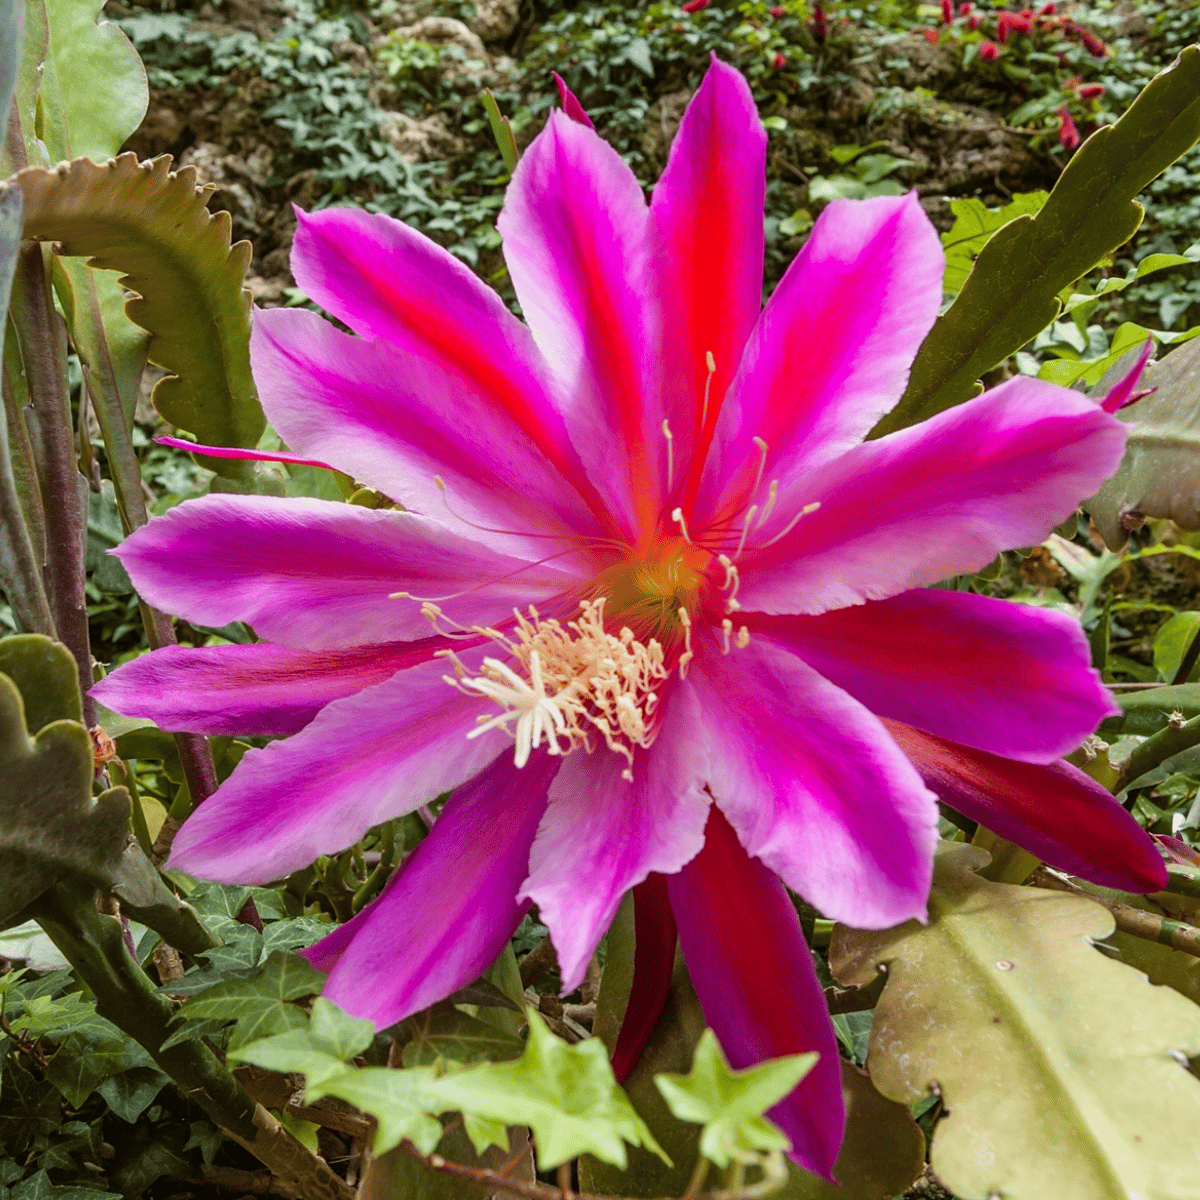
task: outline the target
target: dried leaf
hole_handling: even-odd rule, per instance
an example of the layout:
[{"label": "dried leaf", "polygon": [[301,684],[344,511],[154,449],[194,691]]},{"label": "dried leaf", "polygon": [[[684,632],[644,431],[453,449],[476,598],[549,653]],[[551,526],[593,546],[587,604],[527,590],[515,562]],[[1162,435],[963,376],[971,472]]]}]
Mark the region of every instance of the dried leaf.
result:
[{"label": "dried leaf", "polygon": [[931,1163],[939,1178],[963,1200],[983,1200],[995,1193],[1012,1200],[1177,1200],[1194,1195],[1200,1155],[1194,1132],[1200,1119],[1200,1082],[1186,1070],[1186,1056],[1200,1052],[1200,1009],[1170,989],[1150,986],[1142,974],[1101,954],[1090,943],[1111,933],[1115,922],[1105,909],[1079,896],[992,883],[973,873],[988,860],[979,848],[945,843],[939,852],[927,926],[913,921],[884,932],[837,929],[831,949],[831,969],[844,984],[866,984],[885,963],[890,973],[873,1024],[867,1067],[879,1091],[896,1102],[913,1103],[938,1087],[947,1113],[934,1132]]}]

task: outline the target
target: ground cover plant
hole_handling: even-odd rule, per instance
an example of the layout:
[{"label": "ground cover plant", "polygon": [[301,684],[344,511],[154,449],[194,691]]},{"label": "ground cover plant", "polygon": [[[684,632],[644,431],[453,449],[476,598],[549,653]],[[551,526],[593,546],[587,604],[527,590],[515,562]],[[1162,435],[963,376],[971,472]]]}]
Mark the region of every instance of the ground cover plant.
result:
[{"label": "ground cover plant", "polygon": [[0,47],[0,297],[6,310],[0,504],[0,1183],[4,1197],[370,1196],[985,1197],[1187,1196],[1195,1174],[1200,1045],[1200,710],[1195,423],[1200,17],[1195,5],[740,4],[521,6],[508,2],[133,6],[84,0],[3,0]]}]

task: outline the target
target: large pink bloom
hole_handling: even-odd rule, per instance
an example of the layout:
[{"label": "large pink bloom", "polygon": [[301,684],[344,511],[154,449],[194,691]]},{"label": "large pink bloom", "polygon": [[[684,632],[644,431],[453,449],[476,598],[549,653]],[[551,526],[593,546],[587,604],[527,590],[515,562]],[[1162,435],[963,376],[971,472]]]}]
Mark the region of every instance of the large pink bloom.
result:
[{"label": "large pink bloom", "polygon": [[[383,512],[311,500],[213,496],[183,504],[129,538],[118,552],[147,601],[201,624],[249,621],[264,644],[158,652],[122,668],[95,689],[105,704],[176,729],[294,735],[252,752],[181,830],[171,865],[223,882],[269,881],[356,842],[370,827],[453,790],[433,830],[370,907],[311,950],[335,1003],[385,1026],[445,996],[489,966],[532,903],[551,930],[567,991],[576,987],[624,892],[640,885],[666,947],[676,924],[702,1002],[734,1065],[816,1048],[820,1064],[774,1112],[806,1168],[830,1174],[844,1127],[836,1046],[787,885],[828,916],[864,928],[924,917],[937,819],[936,794],[1081,874],[1145,891],[1163,884],[1158,854],[1119,805],[1054,764],[1112,710],[1076,624],[1062,615],[923,586],[985,565],[1001,548],[1038,542],[1118,465],[1124,428],[1080,394],[1019,378],[918,426],[870,443],[863,436],[896,401],[941,300],[942,251],[914,196],[830,204],[765,308],[761,308],[765,134],[742,76],[715,62],[688,110],[649,207],[631,171],[592,129],[557,112],[518,163],[499,224],[525,324],[451,255],[398,222],[346,208],[301,216],[292,261],[299,284],[358,337],[298,309],[256,314],[253,368],[270,421],[298,455],[332,464],[404,506]],[[626,1068],[654,1014],[634,1004],[623,1052]],[[995,763],[1009,760],[1025,791],[997,798]],[[1038,780],[1063,783],[1071,803],[1037,796]]]}]

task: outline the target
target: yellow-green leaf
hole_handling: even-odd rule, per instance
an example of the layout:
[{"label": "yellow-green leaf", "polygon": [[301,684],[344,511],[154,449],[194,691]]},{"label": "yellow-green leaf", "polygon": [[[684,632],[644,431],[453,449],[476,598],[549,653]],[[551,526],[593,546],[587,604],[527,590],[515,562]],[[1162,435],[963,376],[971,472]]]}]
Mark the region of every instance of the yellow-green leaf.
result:
[{"label": "yellow-green leaf", "polygon": [[938,1087],[947,1113],[935,1130],[931,1160],[934,1171],[962,1200],[984,1200],[995,1193],[1009,1200],[1175,1200],[1194,1196],[1200,1171],[1200,1082],[1186,1070],[1186,1056],[1200,1052],[1200,1008],[1170,989],[1150,986],[1142,974],[1105,956],[1090,943],[1111,933],[1115,922],[1105,908],[1075,895],[990,883],[974,873],[988,858],[977,847],[946,843],[938,855],[927,926],[913,921],[879,933],[838,929],[831,947],[831,968],[845,984],[866,984],[884,963],[889,975],[873,1025],[867,1066],[878,1089],[893,1100],[910,1104]]},{"label": "yellow-green leaf", "polygon": [[[101,165],[82,158],[53,170],[30,168],[16,176],[25,198],[25,237],[62,243],[65,255],[86,256],[94,267],[122,272],[121,285],[139,294],[125,304],[128,318],[151,334],[149,360],[173,373],[156,384],[152,399],[158,411],[170,423],[189,432],[208,445],[254,447],[265,426],[249,365],[250,293],[242,285],[252,249],[246,241],[231,246],[229,213],[210,214],[191,167],[172,174],[168,156],[141,165],[131,153]],[[249,485],[253,478],[253,463],[205,458],[203,465]]]}]

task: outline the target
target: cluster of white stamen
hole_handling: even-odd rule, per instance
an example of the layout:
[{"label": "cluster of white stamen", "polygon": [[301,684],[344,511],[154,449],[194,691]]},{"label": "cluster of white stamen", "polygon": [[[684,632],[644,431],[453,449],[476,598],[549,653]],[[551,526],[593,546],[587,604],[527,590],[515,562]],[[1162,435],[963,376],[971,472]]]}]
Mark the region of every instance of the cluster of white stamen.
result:
[{"label": "cluster of white stamen", "polygon": [[[452,651],[441,652],[454,664],[458,678],[446,677],[447,682],[470,694],[486,696],[504,709],[494,716],[481,716],[468,737],[475,737],[494,727],[511,733],[516,743],[515,766],[523,767],[534,749],[545,742],[549,754],[561,754],[580,747],[592,752],[601,737],[609,749],[624,756],[629,764],[622,775],[631,780],[632,749],[651,745],[656,731],[653,719],[657,701],[656,686],[669,675],[662,646],[656,639],[641,644],[626,626],[617,636],[605,631],[603,620],[604,599],[582,602],[579,619],[567,623],[541,618],[531,605],[528,617],[515,609],[516,625],[511,634],[480,626],[471,633],[485,635],[503,647],[527,673],[528,678],[495,657],[484,658],[480,675],[471,675]],[[688,635],[687,649],[680,661],[681,673],[690,655],[690,619],[680,610]]]}]

